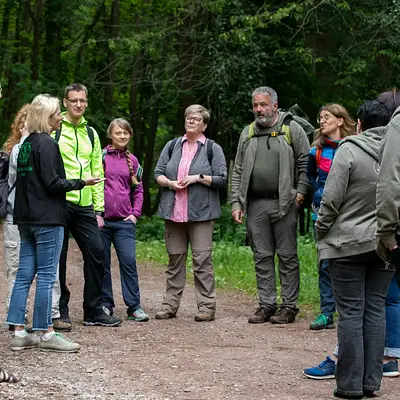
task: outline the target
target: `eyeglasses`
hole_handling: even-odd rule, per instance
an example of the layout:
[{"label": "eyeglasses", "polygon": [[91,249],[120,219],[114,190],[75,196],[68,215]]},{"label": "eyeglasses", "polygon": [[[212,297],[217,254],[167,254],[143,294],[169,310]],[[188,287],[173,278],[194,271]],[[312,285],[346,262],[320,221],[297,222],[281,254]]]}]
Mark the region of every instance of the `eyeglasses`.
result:
[{"label": "eyeglasses", "polygon": [[320,123],[324,121],[327,122],[334,117],[332,116],[334,115],[324,114],[326,115],[322,115],[317,118],[317,123]]},{"label": "eyeglasses", "polygon": [[67,99],[69,98],[65,99],[71,103],[71,104],[75,104],[74,105],[79,103],[83,105],[87,104],[87,99]]},{"label": "eyeglasses", "polygon": [[193,122],[197,124],[201,123],[202,121],[203,123],[203,118],[197,117],[193,117],[187,116],[185,119],[185,121],[190,123]]}]

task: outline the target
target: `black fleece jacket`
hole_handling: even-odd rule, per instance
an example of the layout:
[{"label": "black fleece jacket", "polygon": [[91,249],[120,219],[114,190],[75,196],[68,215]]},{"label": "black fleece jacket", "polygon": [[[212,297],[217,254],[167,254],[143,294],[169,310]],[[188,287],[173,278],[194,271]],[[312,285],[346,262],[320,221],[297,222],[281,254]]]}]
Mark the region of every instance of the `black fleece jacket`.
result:
[{"label": "black fleece jacket", "polygon": [[85,181],[79,179],[67,180],[65,174],[64,166],[57,142],[46,133],[38,133],[34,132],[25,140],[19,152],[17,166],[17,170],[16,193],[14,211],[14,224],[21,225],[31,224],[34,225],[66,225],[67,219],[67,206],[65,193],[69,191],[82,189],[85,185]]}]

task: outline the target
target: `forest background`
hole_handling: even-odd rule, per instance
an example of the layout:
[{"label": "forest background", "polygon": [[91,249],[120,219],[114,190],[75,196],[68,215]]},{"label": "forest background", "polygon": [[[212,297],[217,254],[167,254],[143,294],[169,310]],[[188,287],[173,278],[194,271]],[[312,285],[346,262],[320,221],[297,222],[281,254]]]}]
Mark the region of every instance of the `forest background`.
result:
[{"label": "forest background", "polygon": [[[213,116],[206,134],[223,146],[228,165],[232,165],[240,132],[253,118],[251,107],[251,91],[261,85],[272,86],[278,93],[280,107],[287,108],[298,102],[315,126],[319,107],[333,101],[343,104],[353,115],[361,103],[396,85],[399,72],[400,44],[400,2],[396,0],[354,0],[350,1],[316,0],[294,1],[199,0],[0,0],[1,18],[0,47],[0,77],[3,88],[3,98],[0,102],[0,141],[5,142],[14,115],[19,108],[39,93],[49,93],[62,98],[64,87],[73,81],[85,84],[89,91],[89,105],[85,116],[98,132],[104,145],[108,142],[104,134],[111,119],[122,116],[130,121],[135,133],[132,150],[144,168],[143,182],[145,191],[144,214],[150,217],[155,213],[161,193],[153,182],[154,165],[162,148],[168,140],[183,134],[183,113],[188,104],[199,103],[210,109]],[[157,240],[162,240],[163,224],[157,218],[143,218],[138,238],[148,243],[139,249],[139,257],[162,263],[166,261],[165,252]],[[214,235],[222,247],[221,266],[226,265],[231,249],[225,241],[243,244],[246,230],[231,223],[229,208],[225,206]],[[250,274],[244,289],[254,290],[254,270],[251,274],[242,266],[251,262],[250,249],[236,246],[231,265],[238,263],[238,270],[232,272],[233,276]],[[312,257],[304,262],[314,269],[301,277],[312,286],[316,286],[315,253],[313,245],[302,238],[300,257]],[[227,276],[218,275],[218,246],[215,250],[217,279],[230,280]],[[312,298],[304,301],[317,302],[317,291],[314,287]],[[247,261],[240,259],[240,252],[244,253]],[[226,192],[221,197],[226,201]]]}]

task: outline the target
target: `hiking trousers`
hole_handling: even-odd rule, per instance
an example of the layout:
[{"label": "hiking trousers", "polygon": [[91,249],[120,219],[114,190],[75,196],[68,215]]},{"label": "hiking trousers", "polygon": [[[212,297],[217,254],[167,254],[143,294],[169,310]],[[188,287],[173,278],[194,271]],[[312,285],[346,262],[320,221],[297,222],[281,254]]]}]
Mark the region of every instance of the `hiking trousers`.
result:
[{"label": "hiking trousers", "polygon": [[194,287],[198,310],[214,315],[216,308],[216,289],[212,259],[212,239],[214,227],[214,220],[209,221],[178,223],[169,220],[165,220],[165,241],[167,250],[169,257],[169,263],[166,273],[166,293],[163,299],[162,308],[163,309],[176,313],[179,307],[186,280],[186,262],[189,242],[192,250],[192,258],[194,281]]},{"label": "hiking trousers", "polygon": [[260,306],[274,312],[277,308],[276,298],[277,294],[275,269],[274,256],[278,254],[279,266],[279,274],[281,287],[282,307],[295,310],[299,294],[299,263],[297,253],[297,220],[298,210],[295,202],[287,214],[281,218],[279,211],[279,199],[249,198],[246,226],[254,258],[258,293]]}]

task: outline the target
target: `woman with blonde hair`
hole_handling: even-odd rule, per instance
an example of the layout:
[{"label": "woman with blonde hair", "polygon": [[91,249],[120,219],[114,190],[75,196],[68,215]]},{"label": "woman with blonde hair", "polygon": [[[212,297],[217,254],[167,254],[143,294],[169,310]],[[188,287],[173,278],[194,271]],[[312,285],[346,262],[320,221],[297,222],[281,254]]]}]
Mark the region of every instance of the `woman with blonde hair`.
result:
[{"label": "woman with blonde hair", "polygon": [[127,308],[128,319],[140,322],[148,321],[149,317],[141,306],[139,285],[136,262],[136,223],[141,214],[143,201],[143,189],[141,181],[142,169],[136,157],[130,153],[127,147],[133,135],[133,131],[128,121],[118,117],[112,121],[108,127],[107,134],[112,143],[103,150],[103,163],[105,180],[104,195],[105,210],[104,215],[104,225],[101,231],[105,254],[103,288],[103,309],[106,314],[112,314],[115,305],[113,297],[111,271],[111,243],[113,243],[119,262],[123,298]]},{"label": "woman with blonde hair", "polygon": [[[64,233],[64,226],[67,221],[67,209],[65,193],[72,190],[79,190],[88,185],[93,185],[103,180],[96,178],[67,180],[58,145],[50,136],[51,132],[59,128],[62,119],[59,100],[49,95],[38,95],[34,99],[28,109],[26,120],[29,134],[22,145],[18,154],[15,202],[13,217],[20,233],[21,243],[19,265],[8,311],[7,323],[14,326],[14,335],[11,341],[11,350],[16,351],[39,346],[42,351],[51,351],[69,353],[79,351],[80,345],[73,342],[54,332],[52,324],[52,288],[55,282]],[[33,330],[43,331],[39,342],[37,336],[26,333],[24,322],[28,292],[36,274],[36,288],[33,317]]]},{"label": "woman with blonde hair", "polygon": [[18,228],[13,222],[13,212],[15,197],[15,187],[17,175],[17,160],[20,148],[25,139],[29,136],[26,127],[26,120],[29,104],[25,104],[17,113],[11,126],[11,133],[3,147],[5,151],[9,154],[9,163],[8,178],[9,194],[7,204],[7,215],[3,224],[4,248],[5,263],[8,289],[6,304],[6,308],[8,309],[13,288],[19,264],[19,254],[20,240]]},{"label": "woman with blonde hair", "polygon": [[[329,172],[337,149],[341,140],[345,137],[356,133],[356,124],[343,106],[334,103],[325,105],[321,108],[318,114],[318,120],[320,127],[316,133],[316,137],[309,154],[307,174],[313,189],[312,210],[312,219],[315,225],[327,177]],[[328,260],[322,260],[318,263],[319,279],[320,301],[321,312],[310,325],[311,330],[329,329],[334,327],[333,319],[335,307],[331,281],[328,270],[329,269]]]}]

